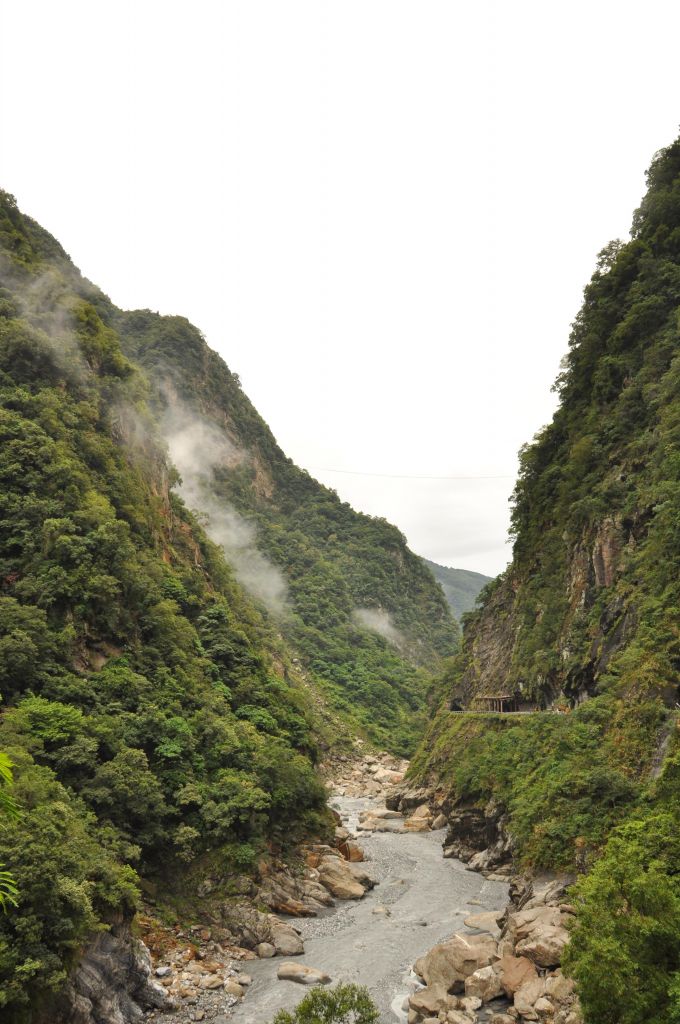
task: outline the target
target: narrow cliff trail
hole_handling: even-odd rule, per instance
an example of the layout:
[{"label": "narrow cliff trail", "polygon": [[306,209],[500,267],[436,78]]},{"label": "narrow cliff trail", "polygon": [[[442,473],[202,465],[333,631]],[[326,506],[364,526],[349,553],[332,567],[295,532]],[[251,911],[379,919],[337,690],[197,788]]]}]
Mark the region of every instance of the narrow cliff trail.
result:
[{"label": "narrow cliff trail", "polygon": [[[295,921],[305,941],[305,954],[296,960],[330,974],[333,982],[352,982],[367,986],[381,1013],[381,1024],[391,1024],[406,1020],[405,999],[413,990],[410,968],[415,960],[463,925],[464,917],[476,911],[502,909],[507,899],[507,883],[489,880],[466,869],[460,861],[442,858],[443,831],[415,833],[377,832],[361,838],[367,869],[378,885],[361,900],[341,903],[319,917]],[[305,989],[294,982],[277,980],[277,970],[281,963],[279,958],[248,963],[253,982],[246,998],[232,1013],[234,1024],[268,1024],[279,1009],[293,1009],[305,994]],[[356,830],[360,811],[385,805],[374,799],[336,796],[331,803],[352,833]]]}]

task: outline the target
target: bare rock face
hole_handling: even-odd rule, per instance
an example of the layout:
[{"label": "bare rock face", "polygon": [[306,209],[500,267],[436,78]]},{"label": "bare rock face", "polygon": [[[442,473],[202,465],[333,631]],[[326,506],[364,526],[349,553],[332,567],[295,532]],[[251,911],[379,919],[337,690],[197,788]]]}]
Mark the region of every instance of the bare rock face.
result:
[{"label": "bare rock face", "polygon": [[503,808],[494,801],[489,801],[485,808],[474,806],[458,806],[450,810],[448,816],[449,827],[444,843],[444,856],[457,858],[469,864],[470,868],[485,874],[500,871],[509,872],[512,859],[512,839],[506,830],[507,818]]},{"label": "bare rock face", "polygon": [[107,932],[97,934],[90,942],[55,1006],[40,1024],[137,1024],[143,1020],[148,1009],[172,1009],[175,1005],[163,987],[153,978],[149,951],[143,943],[132,937],[128,923],[118,923]]}]

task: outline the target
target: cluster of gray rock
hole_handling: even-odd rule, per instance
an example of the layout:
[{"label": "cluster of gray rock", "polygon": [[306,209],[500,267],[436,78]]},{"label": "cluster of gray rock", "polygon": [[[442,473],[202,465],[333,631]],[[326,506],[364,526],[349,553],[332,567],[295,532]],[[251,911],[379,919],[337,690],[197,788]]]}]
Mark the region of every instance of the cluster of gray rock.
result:
[{"label": "cluster of gray rock", "polygon": [[[503,915],[473,914],[464,920],[471,932],[455,934],[450,940],[434,948],[414,966],[424,985],[409,1001],[409,1024],[440,1021],[455,1024],[479,1020],[478,1010],[498,1001],[498,1011],[484,1017],[493,1024],[515,1024],[519,1021],[545,1021],[554,1024],[579,1024],[581,1017],[573,982],[561,974],[560,963],[569,937],[568,924],[574,912],[567,901],[568,878],[542,880],[512,879],[510,886],[510,902]],[[443,856],[457,858],[492,880],[511,880],[513,844],[504,809],[492,800],[484,807],[450,804],[446,795],[406,781],[396,785],[386,794],[387,813],[408,815],[401,828],[447,827]]]},{"label": "cluster of gray rock", "polygon": [[386,752],[381,752],[375,755],[368,754],[354,755],[336,755],[327,769],[332,773],[333,789],[337,795],[355,798],[384,796],[389,789],[402,781],[410,763]]},{"label": "cluster of gray rock", "polygon": [[405,815],[401,811],[389,809],[374,808],[361,812],[357,829],[362,832],[420,832],[440,829],[446,827],[447,821],[444,815],[433,811],[428,803],[423,803]]},{"label": "cluster of gray rock", "polygon": [[[306,866],[295,875],[282,865],[265,875],[255,901],[272,909],[265,911],[246,901],[224,904],[221,913],[221,926],[215,930],[221,941],[216,941],[211,929],[198,927],[189,930],[190,944],[184,948],[173,946],[155,960],[155,988],[163,987],[165,998],[157,1003],[162,1012],[156,1018],[164,1022],[167,1010],[178,1011],[175,1021],[214,1021],[245,995],[252,978],[238,966],[238,961],[298,956],[304,954],[304,943],[299,931],[290,920],[282,920],[279,913],[294,917],[315,916],[322,908],[334,905],[336,899],[359,899],[375,884],[361,863],[347,861],[340,850],[323,844],[306,848]],[[277,972],[279,978],[307,984],[324,984],[331,980],[326,974],[304,964],[285,962]],[[340,845],[352,841],[348,832],[338,827]],[[355,855],[363,854],[356,843]]]},{"label": "cluster of gray rock", "polygon": [[190,1007],[196,1007],[191,1014],[191,1020],[204,1020],[207,1011],[199,1006],[202,994],[210,992],[223,993],[232,998],[224,1001],[224,1007],[232,1005],[243,996],[252,979],[248,974],[237,968],[219,944],[208,941],[207,946],[196,947],[193,943],[182,949],[177,949],[167,954],[157,964],[154,973],[172,1001],[171,1006],[178,1007],[180,999]]},{"label": "cluster of gray rock", "polygon": [[392,787],[385,795],[386,807],[406,817],[404,828],[408,831],[447,828],[447,833],[444,843],[444,857],[455,857],[468,865],[471,870],[477,871],[494,880],[504,880],[512,875],[512,838],[506,829],[507,818],[503,811],[493,800],[485,807],[452,805],[446,794],[406,781]]},{"label": "cluster of gray rock", "polygon": [[562,955],[569,938],[568,926],[573,910],[565,900],[569,878],[538,881],[515,880],[511,887],[511,901],[502,915],[476,914],[464,920],[470,931],[457,933],[431,950],[415,964],[415,971],[424,985],[409,998],[408,1024],[469,1024],[479,1019],[478,1012],[489,1003],[494,1009],[488,1024],[518,1024],[531,1021],[546,1024],[581,1024],[582,1020],[573,982],[562,974],[560,967]]}]

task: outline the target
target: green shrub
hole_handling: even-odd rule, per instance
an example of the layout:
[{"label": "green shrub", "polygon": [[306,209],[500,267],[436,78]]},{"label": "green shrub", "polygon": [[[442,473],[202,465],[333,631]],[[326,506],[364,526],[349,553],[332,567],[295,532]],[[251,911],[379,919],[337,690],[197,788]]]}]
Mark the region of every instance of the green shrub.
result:
[{"label": "green shrub", "polygon": [[304,997],[293,1012],[280,1011],[271,1024],[375,1024],[379,1019],[379,1013],[366,988],[351,984],[340,984],[334,988],[326,990],[317,988]]}]

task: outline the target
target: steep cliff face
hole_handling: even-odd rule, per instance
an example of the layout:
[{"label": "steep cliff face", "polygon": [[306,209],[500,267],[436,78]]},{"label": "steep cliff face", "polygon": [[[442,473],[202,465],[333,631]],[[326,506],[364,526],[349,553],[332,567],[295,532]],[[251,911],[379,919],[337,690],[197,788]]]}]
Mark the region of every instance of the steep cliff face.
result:
[{"label": "steep cliff face", "polygon": [[570,348],[557,383],[562,402],[553,420],[521,454],[520,476],[514,493],[513,532],[515,540],[513,561],[468,627],[456,694],[466,702],[479,693],[516,692],[544,706],[564,697],[572,705],[610,686],[658,695],[668,704],[676,700],[680,651],[677,638],[678,576],[677,510],[678,496],[678,405],[680,398],[678,311],[680,304],[680,145],[676,143],[657,157],[649,173],[649,191],[635,217],[631,242],[610,244],[602,253],[571,335]]},{"label": "steep cliff face", "polygon": [[[628,647],[639,626],[638,594],[633,598],[624,575],[647,529],[613,514],[585,530],[581,540],[565,548],[560,581],[551,580],[550,605],[544,604],[545,592],[535,588],[534,576],[543,572],[538,561],[525,573],[514,565],[503,575],[467,628],[463,656],[451,697],[459,706],[469,706],[477,696],[515,693],[526,708],[544,707],[562,703],[574,706],[596,693],[614,657]],[[659,691],[668,703],[677,696],[674,682],[669,678],[667,687],[659,680]],[[542,626],[547,610],[552,622]]]},{"label": "steep cliff face", "polygon": [[[602,252],[575,323],[557,387],[562,400],[553,420],[522,452],[513,510],[514,554],[509,570],[485,589],[482,604],[466,621],[461,650],[441,680],[446,698],[412,764],[409,781],[437,794],[449,815],[451,848],[487,867],[498,849],[526,871],[566,869],[580,876],[569,897],[576,910],[575,933],[562,961],[576,979],[587,1024],[653,1024],[680,1019],[680,885],[677,874],[680,736],[677,719],[680,673],[680,139],[656,156],[648,175],[649,190],[635,216],[630,242],[612,243]],[[479,696],[515,694],[526,714],[486,714]],[[492,844],[486,826],[498,822],[498,837]]]},{"label": "steep cliff face", "polygon": [[36,1024],[136,1024],[145,1019],[148,1012],[157,1009],[174,1009],[173,1003],[166,991],[152,975],[150,951],[137,939],[132,936],[129,923],[119,921],[107,932],[96,936],[88,943],[79,962],[61,991],[45,1014],[37,1014]]}]

